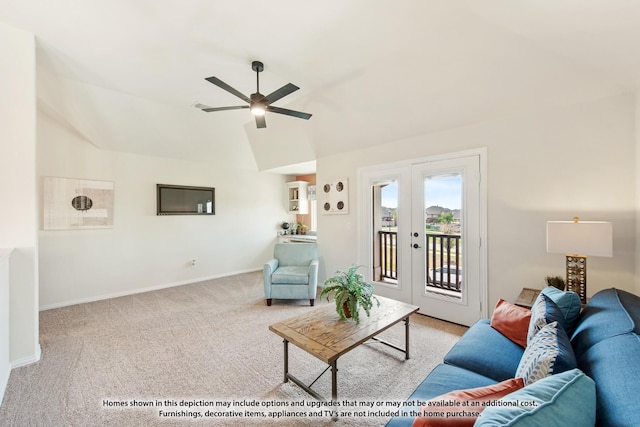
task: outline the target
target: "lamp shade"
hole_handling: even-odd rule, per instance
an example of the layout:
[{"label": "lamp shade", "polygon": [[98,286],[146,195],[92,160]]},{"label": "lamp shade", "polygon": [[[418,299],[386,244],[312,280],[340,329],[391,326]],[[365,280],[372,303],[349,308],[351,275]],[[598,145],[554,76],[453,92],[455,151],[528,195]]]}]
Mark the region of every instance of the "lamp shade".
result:
[{"label": "lamp shade", "polygon": [[599,221],[547,221],[547,253],[554,253],[577,254],[591,256],[612,257],[613,253],[612,248],[612,223]]}]

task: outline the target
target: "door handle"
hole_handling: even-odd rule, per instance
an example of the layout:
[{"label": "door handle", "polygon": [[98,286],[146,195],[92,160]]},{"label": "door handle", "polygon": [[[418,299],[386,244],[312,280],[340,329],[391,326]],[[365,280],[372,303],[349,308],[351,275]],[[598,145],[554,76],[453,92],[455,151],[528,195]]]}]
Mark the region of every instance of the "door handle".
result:
[{"label": "door handle", "polygon": [[412,245],[412,247],[418,249],[416,248],[421,248],[421,246],[419,244],[415,243]]}]

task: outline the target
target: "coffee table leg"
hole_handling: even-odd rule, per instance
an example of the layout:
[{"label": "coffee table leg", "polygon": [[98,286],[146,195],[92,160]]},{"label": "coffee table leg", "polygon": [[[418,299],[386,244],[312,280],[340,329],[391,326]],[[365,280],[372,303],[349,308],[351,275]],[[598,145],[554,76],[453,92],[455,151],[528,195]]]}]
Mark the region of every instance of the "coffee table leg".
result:
[{"label": "coffee table leg", "polygon": [[332,400],[335,401],[337,400],[337,360],[331,363],[332,381]]},{"label": "coffee table leg", "polygon": [[409,329],[410,331],[409,324],[409,316],[404,319],[405,325],[405,358],[406,360],[410,359],[409,346],[410,339],[409,338]]},{"label": "coffee table leg", "polygon": [[[336,360],[331,363],[332,379],[332,401],[335,402],[337,401],[337,370],[338,372],[337,365],[337,360]],[[333,422],[338,420],[338,419],[337,415],[336,415],[332,417]]]},{"label": "coffee table leg", "polygon": [[288,375],[288,340],[284,339],[286,340],[283,340],[284,344],[284,380],[285,384],[289,380]]}]

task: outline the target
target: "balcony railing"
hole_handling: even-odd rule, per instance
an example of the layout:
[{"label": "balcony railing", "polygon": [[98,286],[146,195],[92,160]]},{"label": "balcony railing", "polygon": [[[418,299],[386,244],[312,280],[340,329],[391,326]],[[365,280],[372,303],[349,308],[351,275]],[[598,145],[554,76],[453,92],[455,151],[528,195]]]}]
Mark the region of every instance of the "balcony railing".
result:
[{"label": "balcony railing", "polygon": [[[457,234],[437,234],[425,233],[425,275],[428,287],[460,292],[463,281],[461,243],[461,236]],[[380,256],[380,280],[397,280],[397,267],[398,263],[397,252],[397,232],[387,231],[378,231]]]},{"label": "balcony railing", "polygon": [[381,270],[381,279],[388,279],[397,280],[397,232],[383,231],[378,231],[379,239],[380,256]]}]

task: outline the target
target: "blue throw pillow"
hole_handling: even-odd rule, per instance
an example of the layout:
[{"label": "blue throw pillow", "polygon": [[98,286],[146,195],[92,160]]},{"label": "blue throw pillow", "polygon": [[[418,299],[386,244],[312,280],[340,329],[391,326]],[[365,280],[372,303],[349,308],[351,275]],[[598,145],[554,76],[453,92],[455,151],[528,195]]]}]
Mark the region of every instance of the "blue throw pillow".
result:
[{"label": "blue throw pillow", "polygon": [[594,381],[577,368],[548,377],[507,395],[482,411],[474,426],[484,427],[489,426],[528,427],[540,427],[591,426],[595,425],[596,392]]},{"label": "blue throw pillow", "polygon": [[566,331],[566,323],[559,307],[548,297],[541,292],[536,299],[531,309],[531,317],[527,337],[527,346],[531,341],[536,333],[546,325],[555,321]]},{"label": "blue throw pillow", "polygon": [[577,362],[568,337],[565,331],[555,321],[541,328],[534,337],[525,350],[523,354],[515,374],[515,378],[523,378],[525,385],[529,385],[548,376],[569,370],[577,367]]},{"label": "blue throw pillow", "polygon": [[562,291],[552,286],[548,286],[540,292],[553,300],[560,309],[566,322],[566,329],[568,333],[574,328],[581,310],[581,303],[579,295],[573,291]]}]

